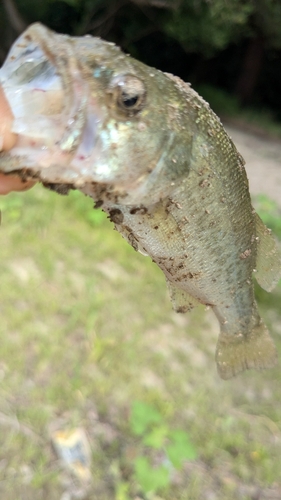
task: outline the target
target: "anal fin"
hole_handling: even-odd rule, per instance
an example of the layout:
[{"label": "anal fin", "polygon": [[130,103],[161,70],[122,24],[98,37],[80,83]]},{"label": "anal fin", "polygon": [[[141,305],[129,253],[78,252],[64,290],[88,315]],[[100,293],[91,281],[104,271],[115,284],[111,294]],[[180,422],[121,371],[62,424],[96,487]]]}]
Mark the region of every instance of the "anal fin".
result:
[{"label": "anal fin", "polygon": [[181,289],[172,283],[166,278],[167,286],[169,291],[170,297],[172,304],[174,310],[179,313],[184,313],[190,311],[201,303],[195,298],[187,292],[185,290]]},{"label": "anal fin", "polygon": [[270,292],[278,282],[281,277],[281,254],[277,246],[277,244],[270,230],[265,226],[263,222],[257,214],[255,214],[256,224],[256,233],[258,238],[256,267],[257,269],[255,276],[260,286],[266,291]]}]

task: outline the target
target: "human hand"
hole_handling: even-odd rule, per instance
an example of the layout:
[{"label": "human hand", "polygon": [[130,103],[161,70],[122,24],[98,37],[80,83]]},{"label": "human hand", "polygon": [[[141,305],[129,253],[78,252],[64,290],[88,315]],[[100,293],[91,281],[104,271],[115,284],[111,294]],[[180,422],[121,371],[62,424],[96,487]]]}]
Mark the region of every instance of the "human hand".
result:
[{"label": "human hand", "polygon": [[25,182],[21,180],[21,178],[15,175],[7,175],[0,173],[0,195],[4,195],[9,193],[12,191],[24,191],[32,187],[35,183],[34,181],[27,181]]},{"label": "human hand", "polygon": [[[11,149],[16,143],[17,137],[11,130],[13,119],[13,115],[8,102],[3,91],[2,87],[0,85],[0,151],[7,151]],[[7,194],[12,191],[23,191],[28,189],[32,187],[35,183],[34,181],[30,181],[24,182],[18,176],[14,175],[6,175],[0,172],[0,195]]]}]

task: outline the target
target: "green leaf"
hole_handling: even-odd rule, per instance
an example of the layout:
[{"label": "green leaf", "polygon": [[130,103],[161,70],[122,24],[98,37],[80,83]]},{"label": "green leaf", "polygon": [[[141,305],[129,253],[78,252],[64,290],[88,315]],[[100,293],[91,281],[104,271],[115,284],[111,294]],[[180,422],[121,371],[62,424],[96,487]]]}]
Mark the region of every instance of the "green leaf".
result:
[{"label": "green leaf", "polygon": [[153,448],[158,449],[162,448],[167,437],[169,431],[167,426],[163,425],[160,425],[155,428],[144,437],[143,442],[146,446],[149,446]]},{"label": "green leaf", "polygon": [[136,435],[142,435],[150,428],[154,425],[160,423],[162,419],[161,415],[155,408],[148,404],[139,401],[135,401],[132,406],[130,421],[131,431]]},{"label": "green leaf", "polygon": [[190,441],[187,433],[183,431],[179,430],[175,430],[170,433],[170,443],[165,449],[168,457],[171,462],[176,469],[180,469],[184,460],[193,460],[197,458],[197,452],[195,448]]},{"label": "green leaf", "polygon": [[115,495],[116,500],[129,500],[129,483],[125,482],[121,482],[117,484]]},{"label": "green leaf", "polygon": [[143,456],[139,456],[135,461],[135,475],[138,482],[140,486],[145,493],[154,492],[160,489],[164,488],[168,486],[170,482],[169,470],[165,466],[161,466],[157,468],[153,468],[151,464],[147,458]]}]

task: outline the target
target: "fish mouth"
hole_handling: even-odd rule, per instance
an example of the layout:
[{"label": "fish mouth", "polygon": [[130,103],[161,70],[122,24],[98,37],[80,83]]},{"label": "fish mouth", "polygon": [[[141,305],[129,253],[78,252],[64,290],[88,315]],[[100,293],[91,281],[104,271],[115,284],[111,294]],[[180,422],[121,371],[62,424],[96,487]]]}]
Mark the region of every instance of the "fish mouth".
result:
[{"label": "fish mouth", "polygon": [[23,169],[43,181],[81,184],[91,179],[91,167],[97,154],[96,131],[100,118],[90,102],[88,85],[82,77],[78,61],[66,36],[55,34],[38,23],[30,27],[14,44],[4,64],[0,70],[0,84],[13,116],[11,131],[16,137],[15,145],[9,151],[0,153],[0,169],[6,172],[19,171]]}]

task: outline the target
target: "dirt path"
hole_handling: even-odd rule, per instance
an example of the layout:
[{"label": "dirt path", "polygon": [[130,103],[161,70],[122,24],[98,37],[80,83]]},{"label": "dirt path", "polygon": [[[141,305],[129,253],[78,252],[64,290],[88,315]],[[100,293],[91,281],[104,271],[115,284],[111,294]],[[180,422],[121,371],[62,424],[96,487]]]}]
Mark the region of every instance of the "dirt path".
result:
[{"label": "dirt path", "polygon": [[231,126],[226,126],[227,131],[232,138],[238,150],[242,155],[246,162],[246,168],[249,180],[251,194],[254,195],[261,193],[265,194],[276,201],[281,209],[281,142],[267,138],[259,137],[248,132]]}]

